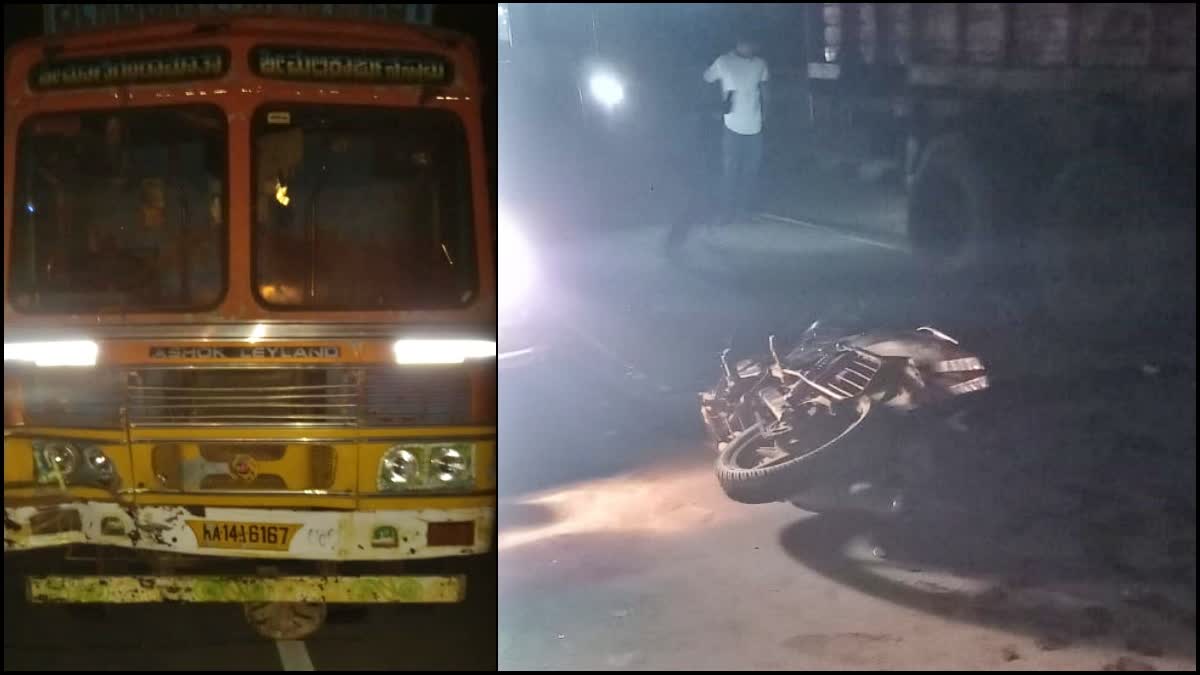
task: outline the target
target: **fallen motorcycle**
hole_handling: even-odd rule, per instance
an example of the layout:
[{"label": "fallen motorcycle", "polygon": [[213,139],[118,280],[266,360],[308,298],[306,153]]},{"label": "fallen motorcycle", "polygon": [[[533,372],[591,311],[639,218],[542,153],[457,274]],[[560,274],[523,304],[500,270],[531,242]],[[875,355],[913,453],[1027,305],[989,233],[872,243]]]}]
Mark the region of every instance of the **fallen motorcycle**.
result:
[{"label": "fallen motorcycle", "polygon": [[922,408],[944,409],[943,402],[989,387],[987,371],[978,357],[960,346],[956,340],[929,326],[907,331],[876,331],[834,338],[821,337],[815,322],[782,358],[771,335],[767,354],[730,364],[727,350],[721,354],[722,377],[714,388],[701,394],[701,414],[718,453],[715,472],[721,486],[730,499],[747,504],[789,501],[808,510],[825,510],[801,496],[824,485],[862,485],[881,481],[903,484],[906,467],[890,470],[912,459],[896,452],[896,433],[875,423],[887,409],[903,418]]}]

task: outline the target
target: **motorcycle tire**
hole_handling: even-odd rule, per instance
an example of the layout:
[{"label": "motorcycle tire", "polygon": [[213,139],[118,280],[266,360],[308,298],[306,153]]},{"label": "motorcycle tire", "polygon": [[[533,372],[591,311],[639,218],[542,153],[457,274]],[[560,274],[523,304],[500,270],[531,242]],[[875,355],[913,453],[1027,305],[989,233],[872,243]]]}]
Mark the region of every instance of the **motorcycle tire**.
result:
[{"label": "motorcycle tire", "polygon": [[721,450],[715,465],[715,474],[723,490],[729,498],[740,503],[757,504],[785,501],[797,494],[797,491],[813,481],[841,475],[858,464],[858,457],[841,456],[851,448],[844,446],[834,449],[855,432],[868,417],[871,407],[870,399],[862,397],[844,406],[842,411],[848,421],[835,433],[831,433],[815,442],[806,443],[808,449],[785,460],[766,466],[748,466],[750,454],[770,443],[763,438],[760,424],[753,425],[734,439]]}]

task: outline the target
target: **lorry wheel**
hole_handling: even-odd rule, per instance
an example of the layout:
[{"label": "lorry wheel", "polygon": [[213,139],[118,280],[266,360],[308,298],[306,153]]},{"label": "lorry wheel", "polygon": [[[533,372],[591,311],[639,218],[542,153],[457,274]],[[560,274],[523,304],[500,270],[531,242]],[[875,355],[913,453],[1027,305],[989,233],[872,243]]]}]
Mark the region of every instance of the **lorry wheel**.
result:
[{"label": "lorry wheel", "polygon": [[977,160],[965,136],[955,133],[938,137],[928,144],[912,178],[908,206],[908,233],[914,252],[926,263],[938,270],[951,272],[967,269],[977,264],[992,230],[992,186]]},{"label": "lorry wheel", "polygon": [[327,609],[325,603],[299,602],[292,603],[284,602],[258,602],[244,604],[244,613],[248,623],[260,636],[273,640],[301,640],[313,634],[323,626],[327,616]]}]

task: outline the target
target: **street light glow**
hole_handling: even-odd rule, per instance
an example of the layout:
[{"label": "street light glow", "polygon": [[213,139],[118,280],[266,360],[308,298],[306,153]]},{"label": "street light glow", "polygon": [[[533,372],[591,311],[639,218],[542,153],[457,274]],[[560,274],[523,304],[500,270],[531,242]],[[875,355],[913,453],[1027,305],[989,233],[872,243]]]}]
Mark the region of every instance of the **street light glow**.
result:
[{"label": "street light glow", "polygon": [[613,75],[609,73],[597,73],[592,75],[589,81],[589,89],[593,97],[603,105],[610,108],[620,104],[624,99],[624,90],[620,81]]}]

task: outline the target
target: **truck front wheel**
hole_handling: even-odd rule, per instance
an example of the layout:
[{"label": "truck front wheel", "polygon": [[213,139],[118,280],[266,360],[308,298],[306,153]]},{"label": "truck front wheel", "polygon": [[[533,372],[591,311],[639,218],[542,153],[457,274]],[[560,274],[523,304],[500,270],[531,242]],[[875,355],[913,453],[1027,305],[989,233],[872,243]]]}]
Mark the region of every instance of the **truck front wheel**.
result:
[{"label": "truck front wheel", "polygon": [[301,640],[313,634],[324,625],[328,610],[324,603],[310,602],[254,602],[244,604],[244,614],[249,625],[262,637],[274,640]]},{"label": "truck front wheel", "polygon": [[928,144],[917,167],[910,190],[908,212],[908,236],[914,252],[927,263],[947,271],[956,271],[970,268],[978,263],[992,229],[992,188],[985,173],[975,159],[969,143],[962,134],[948,134],[935,139]]}]

